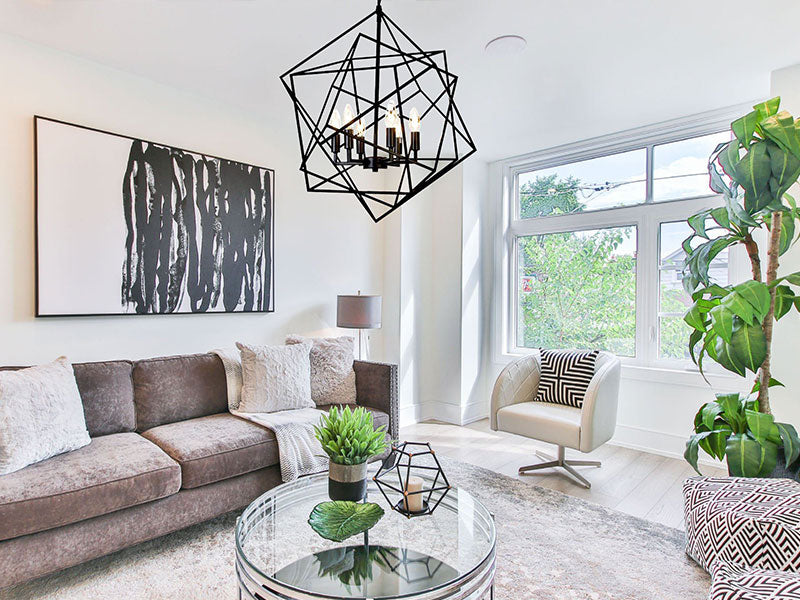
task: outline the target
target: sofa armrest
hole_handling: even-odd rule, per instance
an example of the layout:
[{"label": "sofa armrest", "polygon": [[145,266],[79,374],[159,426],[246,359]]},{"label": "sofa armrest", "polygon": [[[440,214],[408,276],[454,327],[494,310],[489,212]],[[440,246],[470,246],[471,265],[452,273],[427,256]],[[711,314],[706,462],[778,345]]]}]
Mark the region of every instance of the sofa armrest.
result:
[{"label": "sofa armrest", "polygon": [[497,412],[504,407],[526,401],[532,401],[536,396],[538,389],[541,371],[540,358],[538,352],[515,360],[507,365],[502,371],[498,377],[494,387],[491,399],[490,416],[491,429],[497,431]]},{"label": "sofa armrest", "polygon": [[354,360],[354,367],[356,378],[357,404],[383,411],[389,415],[389,427],[388,432],[393,440],[397,440],[399,436],[399,427],[398,404],[399,400],[398,385],[398,365],[368,361]]}]

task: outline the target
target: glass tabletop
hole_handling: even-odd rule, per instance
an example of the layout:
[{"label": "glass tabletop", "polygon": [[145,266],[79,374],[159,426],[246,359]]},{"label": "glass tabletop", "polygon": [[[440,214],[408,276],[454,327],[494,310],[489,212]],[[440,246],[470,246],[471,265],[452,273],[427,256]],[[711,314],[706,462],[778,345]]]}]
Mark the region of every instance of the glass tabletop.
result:
[{"label": "glass tabletop", "polygon": [[263,587],[289,597],[312,598],[377,599],[413,598],[441,589],[443,594],[434,596],[445,598],[448,590],[463,590],[471,580],[490,581],[494,567],[495,531],[493,518],[478,500],[462,489],[452,488],[431,515],[409,518],[391,509],[372,479],[370,472],[367,501],[378,503],[385,511],[383,518],[366,535],[356,535],[340,543],[326,540],[313,531],[308,523],[309,514],[317,504],[328,500],[326,472],[271,489],[251,504],[238,520],[236,530],[237,559],[249,576]]}]

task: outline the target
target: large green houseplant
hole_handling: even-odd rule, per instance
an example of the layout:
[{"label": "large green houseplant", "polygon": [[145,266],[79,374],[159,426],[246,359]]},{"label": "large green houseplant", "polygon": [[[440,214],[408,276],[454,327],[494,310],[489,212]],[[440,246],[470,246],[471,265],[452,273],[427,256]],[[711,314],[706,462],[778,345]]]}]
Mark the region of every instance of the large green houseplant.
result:
[{"label": "large green houseplant", "polygon": [[[699,212],[687,220],[693,231],[682,245],[687,256],[682,283],[694,302],[683,318],[692,329],[689,341],[690,354],[702,373],[705,358],[709,358],[728,370],[743,376],[749,372],[756,377],[750,394],[719,394],[714,401],[703,405],[695,418],[694,433],[687,442],[685,458],[697,471],[698,449],[721,460],[726,459],[731,475],[752,477],[772,475],[780,459],[787,469],[794,466],[800,454],[800,440],[793,425],[775,422],[770,405],[769,388],[781,384],[772,376],[771,353],[774,323],[794,309],[800,310],[800,296],[795,291],[800,285],[800,272],[779,276],[779,257],[785,253],[796,239],[796,225],[800,215],[794,199],[786,192],[800,178],[800,122],[785,111],[779,111],[780,97],[755,105],[754,110],[732,123],[733,141],[718,145],[709,160],[710,187],[724,196],[724,206]],[[741,283],[724,286],[714,284],[709,277],[709,267],[718,253],[735,245],[744,245],[751,264],[752,278]],[[766,244],[766,266],[762,265],[759,241]]]}]

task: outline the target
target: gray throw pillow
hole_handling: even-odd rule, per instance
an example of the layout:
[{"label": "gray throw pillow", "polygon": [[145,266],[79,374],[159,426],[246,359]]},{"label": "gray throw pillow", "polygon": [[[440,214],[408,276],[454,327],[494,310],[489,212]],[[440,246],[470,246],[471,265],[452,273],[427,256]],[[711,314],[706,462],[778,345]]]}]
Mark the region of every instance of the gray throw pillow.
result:
[{"label": "gray throw pillow", "polygon": [[259,346],[236,343],[241,355],[242,371],[242,384],[241,399],[238,411],[251,413],[270,412],[311,407],[315,406],[311,398],[310,382],[311,378],[309,354],[312,346],[311,342],[288,346]]},{"label": "gray throw pillow", "polygon": [[0,475],[10,473],[59,454],[77,449],[89,444],[91,440],[86,427],[82,402],[76,382],[72,366],[64,356],[51,363],[14,371],[0,372]]},{"label": "gray throw pillow", "polygon": [[353,366],[354,356],[354,339],[349,336],[345,336],[333,338],[307,338],[297,335],[291,335],[286,338],[286,344],[313,343],[310,354],[311,370],[311,396],[314,402],[318,406],[334,404],[356,404],[356,378]]}]

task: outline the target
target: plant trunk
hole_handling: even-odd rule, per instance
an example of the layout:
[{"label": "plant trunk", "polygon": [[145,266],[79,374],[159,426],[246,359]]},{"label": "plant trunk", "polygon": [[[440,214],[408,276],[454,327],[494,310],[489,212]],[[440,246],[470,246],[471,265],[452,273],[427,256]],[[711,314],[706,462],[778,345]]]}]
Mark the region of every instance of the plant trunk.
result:
[{"label": "plant trunk", "polygon": [[[770,290],[770,306],[763,323],[763,328],[766,344],[766,357],[760,368],[759,375],[758,406],[761,413],[772,414],[769,399],[769,384],[771,376],[771,348],[774,320],[776,290],[773,286]],[[782,218],[782,212],[773,212],[769,240],[766,279],[767,286],[771,284],[777,279],[779,260],[780,241]]]},{"label": "plant trunk", "polygon": [[748,233],[744,239],[743,242],[746,248],[751,265],[753,280],[761,282],[762,278],[761,267],[761,262],[759,254],[759,249],[757,244],[750,234]]}]

